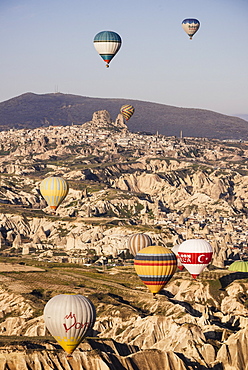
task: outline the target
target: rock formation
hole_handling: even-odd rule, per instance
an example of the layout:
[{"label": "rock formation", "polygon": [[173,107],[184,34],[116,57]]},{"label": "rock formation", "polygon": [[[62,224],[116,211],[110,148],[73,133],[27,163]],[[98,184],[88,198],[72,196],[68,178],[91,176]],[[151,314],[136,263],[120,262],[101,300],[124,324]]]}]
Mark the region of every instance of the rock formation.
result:
[{"label": "rock formation", "polygon": [[[0,133],[0,173],[1,177],[0,200],[0,253],[5,265],[0,276],[1,284],[0,335],[13,341],[11,345],[4,339],[0,352],[0,370],[39,369],[150,369],[185,369],[244,370],[247,362],[247,281],[238,273],[229,273],[227,265],[236,259],[247,259],[247,213],[248,207],[247,144],[191,138],[179,138],[130,132],[120,114],[113,121],[108,112],[102,110],[94,113],[91,121],[79,126],[52,126],[29,130],[11,130]],[[146,232],[155,244],[171,247],[189,238],[204,238],[210,242],[214,251],[212,264],[195,283],[186,272],[177,272],[162,294],[153,300],[137,279],[130,264],[119,269],[119,265],[130,263],[127,248],[128,237],[135,232]],[[85,294],[93,298],[97,306],[98,316],[91,339],[81,344],[71,360],[67,359],[45,330],[42,314],[43,306],[52,294],[67,291]],[[53,175],[63,176],[69,183],[70,191],[54,216],[39,192],[40,179]],[[11,270],[6,261],[14,263]],[[37,270],[45,264],[42,272]],[[126,273],[122,281],[117,280]],[[102,265],[105,260],[109,266]]]}]

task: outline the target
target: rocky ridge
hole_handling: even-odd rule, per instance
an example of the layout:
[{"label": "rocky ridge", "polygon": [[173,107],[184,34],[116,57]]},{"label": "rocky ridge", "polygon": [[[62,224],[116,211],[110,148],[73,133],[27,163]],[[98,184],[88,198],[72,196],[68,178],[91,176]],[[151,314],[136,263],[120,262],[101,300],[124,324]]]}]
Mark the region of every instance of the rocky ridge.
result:
[{"label": "rocky ridge", "polygon": [[90,120],[91,113],[103,109],[108,111],[113,118],[120,111],[120,107],[125,104],[132,104],[135,108],[135,113],[130,121],[128,121],[128,126],[131,132],[150,132],[154,134],[158,133],[169,136],[179,135],[181,130],[187,136],[204,137],[224,139],[229,138],[241,139],[247,138],[247,122],[243,119],[236,117],[224,115],[219,113],[207,110],[175,107],[166,105],[143,101],[126,99],[95,98],[75,95],[58,93],[52,94],[35,94],[29,92],[0,103],[0,130],[7,130],[11,128],[22,128],[31,129],[39,127],[75,125],[80,125]]}]

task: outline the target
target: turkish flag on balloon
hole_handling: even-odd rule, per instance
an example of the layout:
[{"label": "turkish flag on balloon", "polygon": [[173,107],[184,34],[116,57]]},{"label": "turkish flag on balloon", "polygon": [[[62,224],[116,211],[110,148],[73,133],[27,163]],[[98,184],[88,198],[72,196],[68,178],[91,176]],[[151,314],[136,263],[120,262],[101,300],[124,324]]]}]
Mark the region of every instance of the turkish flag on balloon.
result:
[{"label": "turkish flag on balloon", "polygon": [[195,279],[211,261],[213,253],[212,247],[206,240],[200,239],[190,239],[183,242],[179,247],[178,251],[178,255],[182,264],[189,272]]}]

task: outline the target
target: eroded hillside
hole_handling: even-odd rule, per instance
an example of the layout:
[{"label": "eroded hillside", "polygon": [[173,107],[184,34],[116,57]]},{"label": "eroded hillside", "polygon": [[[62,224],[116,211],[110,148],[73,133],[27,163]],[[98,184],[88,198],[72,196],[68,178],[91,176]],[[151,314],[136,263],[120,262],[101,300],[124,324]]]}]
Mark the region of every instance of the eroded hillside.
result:
[{"label": "eroded hillside", "polygon": [[[106,369],[122,368],[133,369],[144,369],[142,363],[146,363],[147,369],[158,369],[158,363],[167,364],[167,369],[187,369],[204,368],[229,369],[229,365],[237,369],[242,369],[240,364],[246,360],[247,308],[247,281],[224,270],[204,272],[198,281],[194,281],[187,272],[178,271],[162,292],[154,299],[136,275],[133,266],[114,267],[106,269],[39,262],[24,261],[26,264],[33,265],[34,272],[22,270],[24,265],[19,265],[19,270],[1,272],[1,307],[0,340],[1,346],[0,357],[6,369],[12,364],[12,369],[29,369],[30,363],[37,363],[45,369],[53,368],[64,369],[69,360],[72,369]],[[46,330],[43,321],[42,310],[46,302],[53,296],[60,293],[75,293],[84,295],[91,299],[97,309],[97,321],[91,334],[77,349],[72,359],[68,360],[63,352]],[[235,356],[227,356],[227,353],[236,353]]]},{"label": "eroded hillside", "polygon": [[[227,266],[235,259],[246,258],[247,244],[247,202],[248,180],[246,143],[189,138],[180,138],[130,133],[121,116],[113,122],[107,111],[94,112],[92,120],[81,126],[51,127],[29,130],[12,130],[0,133],[0,175],[1,179],[0,200],[0,276],[1,286],[0,331],[1,339],[0,368],[5,369],[72,369],[226,369],[243,370],[246,362],[247,308],[247,276],[229,272]],[[152,239],[153,243],[170,247],[190,238],[204,238],[210,242],[214,250],[212,265],[195,282],[186,271],[178,271],[163,291],[154,300],[135,273],[131,257],[127,250],[127,237],[136,232],[146,232]],[[68,360],[45,329],[42,314],[45,303],[53,296],[65,292],[80,293],[90,298],[97,308],[97,320],[91,335],[76,351],[73,359]],[[61,175],[69,182],[69,193],[54,216],[47,206],[39,191],[40,180],[50,175]]]}]

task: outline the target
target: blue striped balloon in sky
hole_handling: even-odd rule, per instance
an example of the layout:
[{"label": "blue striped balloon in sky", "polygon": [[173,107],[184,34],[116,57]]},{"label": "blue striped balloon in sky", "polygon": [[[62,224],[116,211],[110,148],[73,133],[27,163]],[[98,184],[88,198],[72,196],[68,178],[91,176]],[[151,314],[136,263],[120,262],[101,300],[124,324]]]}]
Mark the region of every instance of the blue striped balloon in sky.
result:
[{"label": "blue striped balloon in sky", "polygon": [[191,19],[187,18],[189,19],[184,19],[182,22],[182,26],[184,30],[188,35],[190,38],[191,40],[193,36],[196,32],[197,32],[200,26],[200,22],[196,19]]},{"label": "blue striped balloon in sky", "polygon": [[162,246],[149,246],[137,252],[135,259],[134,264],[136,272],[140,278],[143,282],[154,295],[160,291],[167,283],[171,279],[177,268],[177,259],[175,254],[169,249]]},{"label": "blue striped balloon in sky", "polygon": [[40,190],[41,194],[44,198],[52,210],[56,211],[57,208],[61,203],[64,199],[68,193],[69,189],[69,187],[66,181],[62,178],[53,176],[54,177],[49,177],[43,180],[42,181],[40,185]]},{"label": "blue striped balloon in sky", "polygon": [[97,34],[94,38],[94,44],[95,48],[99,54],[106,63],[106,67],[109,67],[110,62],[120,49],[122,41],[120,36],[115,32],[111,31],[102,31]]}]

